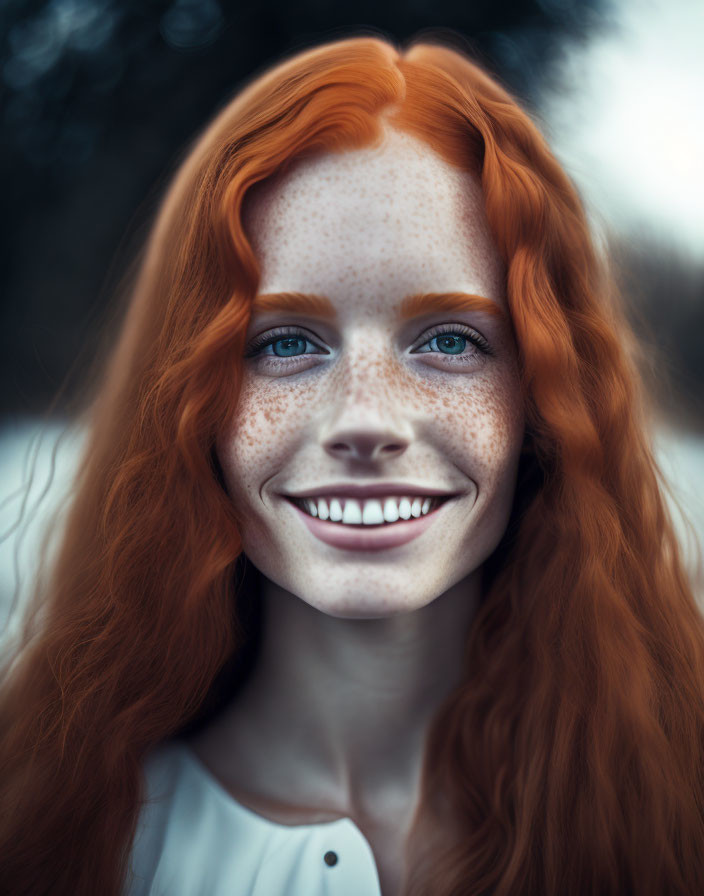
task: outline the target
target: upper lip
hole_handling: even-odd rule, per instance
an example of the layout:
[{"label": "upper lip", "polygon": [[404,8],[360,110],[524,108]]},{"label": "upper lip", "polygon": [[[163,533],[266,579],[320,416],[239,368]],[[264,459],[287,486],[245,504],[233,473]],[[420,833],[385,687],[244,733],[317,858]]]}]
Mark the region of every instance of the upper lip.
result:
[{"label": "upper lip", "polygon": [[447,490],[398,482],[386,482],[363,485],[348,483],[336,483],[304,490],[297,493],[285,493],[285,497],[300,499],[318,497],[329,495],[342,497],[361,498],[396,495],[402,496],[409,495],[426,496],[430,497],[441,496],[449,497],[458,494]]}]

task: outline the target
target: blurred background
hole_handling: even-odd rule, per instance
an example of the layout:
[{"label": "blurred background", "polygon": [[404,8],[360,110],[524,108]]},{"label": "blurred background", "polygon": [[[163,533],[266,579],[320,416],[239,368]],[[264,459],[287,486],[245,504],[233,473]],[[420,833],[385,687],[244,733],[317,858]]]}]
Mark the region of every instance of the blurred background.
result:
[{"label": "blurred background", "polygon": [[652,439],[674,498],[692,521],[691,529],[675,514],[689,566],[695,575],[696,548],[704,539],[704,70],[704,4],[699,0],[402,0],[273,3],[269,0],[4,0],[0,6],[0,93],[2,198],[0,370],[0,628],[14,603],[21,603],[37,567],[42,531],[55,534],[74,466],[82,434],[71,424],[80,390],[109,345],[123,309],[114,297],[143,241],[167,182],[197,133],[245,81],[285,55],[317,43],[354,34],[377,34],[400,41],[422,34],[448,36],[486,66],[519,99],[545,133],[585,200],[598,241],[610,252],[631,319],[644,344],[643,372],[658,409]]}]

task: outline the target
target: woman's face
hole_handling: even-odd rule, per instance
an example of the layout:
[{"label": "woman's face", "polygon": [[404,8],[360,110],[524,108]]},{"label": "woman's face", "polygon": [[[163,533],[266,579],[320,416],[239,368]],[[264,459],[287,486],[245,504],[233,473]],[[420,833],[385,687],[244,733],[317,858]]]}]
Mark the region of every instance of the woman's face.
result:
[{"label": "woman's face", "polygon": [[[477,570],[498,544],[509,518],[525,426],[516,350],[508,319],[502,264],[488,231],[480,188],[474,177],[451,166],[416,138],[388,130],[383,146],[300,160],[284,175],[258,186],[247,196],[243,221],[262,269],[258,296],[269,296],[251,316],[240,404],[216,445],[229,493],[247,521],[242,540],[245,554],[266,577],[319,610],[339,617],[379,617],[419,609]],[[324,298],[306,305],[276,298],[276,294],[295,292]],[[413,302],[408,297],[430,293],[456,296]],[[482,297],[484,301],[458,298],[459,293]]]}]

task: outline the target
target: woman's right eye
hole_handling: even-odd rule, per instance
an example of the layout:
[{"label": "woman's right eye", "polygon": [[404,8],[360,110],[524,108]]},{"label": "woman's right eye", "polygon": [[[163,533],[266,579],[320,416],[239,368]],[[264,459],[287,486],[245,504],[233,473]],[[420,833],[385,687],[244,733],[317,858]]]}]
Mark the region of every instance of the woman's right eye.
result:
[{"label": "woman's right eye", "polygon": [[274,357],[279,358],[296,357],[308,354],[323,354],[327,353],[308,338],[305,334],[298,332],[273,333],[269,332],[261,335],[250,343],[245,354],[245,358],[264,357]]}]

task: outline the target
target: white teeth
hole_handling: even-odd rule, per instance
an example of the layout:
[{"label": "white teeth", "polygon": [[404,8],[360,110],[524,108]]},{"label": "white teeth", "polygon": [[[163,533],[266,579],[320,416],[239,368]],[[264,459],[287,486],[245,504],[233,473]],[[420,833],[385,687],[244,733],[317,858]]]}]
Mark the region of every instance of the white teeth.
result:
[{"label": "white teeth", "polygon": [[387,498],[384,504],[383,513],[384,520],[387,522],[392,523],[397,521],[399,517],[397,501],[392,498]]},{"label": "white teeth", "polygon": [[380,524],[384,522],[384,516],[380,501],[371,499],[365,502],[362,514],[362,522],[369,525]]},{"label": "white teeth", "polygon": [[346,499],[342,520],[343,524],[359,524],[363,522],[362,517],[362,511],[359,503],[356,499]]},{"label": "white teeth", "polygon": [[396,523],[399,519],[406,520],[426,515],[437,503],[430,497],[408,496],[400,498],[395,497],[361,500],[350,498],[339,499],[335,498],[306,498],[301,500],[303,508],[312,516],[324,520],[351,525],[365,525],[376,526],[386,523]]}]

